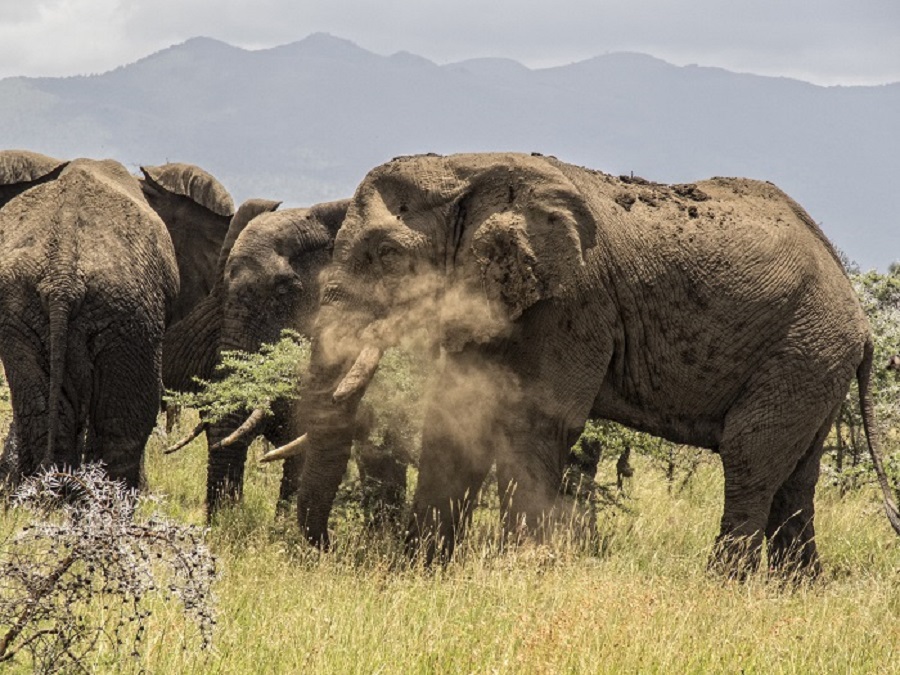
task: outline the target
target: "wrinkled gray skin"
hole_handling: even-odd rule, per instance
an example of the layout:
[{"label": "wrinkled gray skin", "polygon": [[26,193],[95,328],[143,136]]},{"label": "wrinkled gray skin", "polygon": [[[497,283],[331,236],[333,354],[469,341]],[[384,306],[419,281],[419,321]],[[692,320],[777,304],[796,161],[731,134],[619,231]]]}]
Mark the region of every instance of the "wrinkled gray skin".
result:
[{"label": "wrinkled gray skin", "polygon": [[166,315],[171,311],[178,289],[178,272],[172,243],[164,224],[143,198],[138,181],[118,162],[79,159],[47,172],[47,158],[21,151],[0,152],[0,182],[6,204],[0,204],[0,353],[11,392],[17,464],[15,473],[27,475],[47,465],[77,466],[84,461],[104,461],[109,474],[135,488],[140,483],[143,448],[155,421],[160,394],[161,347]]},{"label": "wrinkled gray skin", "polygon": [[[324,280],[309,383],[304,394],[309,442],[298,499],[298,519],[312,542],[327,543],[329,510],[349,456],[350,419],[362,394],[357,387],[335,406],[331,396],[363,345],[390,345],[411,326],[433,323],[446,356],[428,404],[408,544],[450,554],[490,465],[496,462],[508,530],[534,529],[557,509],[566,454],[589,417],[609,419],[677,442],[710,448],[721,456],[725,477],[724,511],[713,562],[733,571],[757,565],[762,541],[767,537],[770,565],[817,569],[813,499],[825,437],[853,378],[858,378],[867,428],[872,428],[869,382],[873,342],[865,315],[832,247],[806,212],[771,184],[743,179],[713,179],[689,186],[666,186],[635,179],[620,179],[541,156],[507,154],[402,157],[372,170],[360,184],[335,243],[334,262]],[[889,518],[899,532],[900,522],[881,471]]]},{"label": "wrinkled gray skin", "polygon": [[[318,276],[330,260],[334,237],[343,219],[349,200],[325,203],[308,208],[298,208],[275,211],[279,202],[250,200],[238,209],[221,255],[218,279],[211,292],[183,321],[173,327],[166,336],[164,378],[168,389],[191,390],[193,376],[214,380],[214,369],[222,351],[256,352],[262,344],[276,342],[285,327],[309,336],[318,303]],[[214,513],[222,501],[240,499],[248,444],[259,433],[275,444],[283,444],[298,432],[291,405],[275,405],[274,414],[244,439],[226,447],[214,448],[215,444],[233,432],[243,420],[244,415],[234,415],[207,428],[207,441],[210,448],[207,482],[208,514]],[[300,459],[286,461],[281,493],[284,500],[295,492]]]},{"label": "wrinkled gray skin", "polygon": [[[0,210],[15,197],[28,189],[55,179],[68,163],[39,153],[21,150],[0,151]],[[18,479],[17,473],[18,465],[18,439],[14,422],[9,428],[0,459],[0,483],[10,480],[14,482]]]}]

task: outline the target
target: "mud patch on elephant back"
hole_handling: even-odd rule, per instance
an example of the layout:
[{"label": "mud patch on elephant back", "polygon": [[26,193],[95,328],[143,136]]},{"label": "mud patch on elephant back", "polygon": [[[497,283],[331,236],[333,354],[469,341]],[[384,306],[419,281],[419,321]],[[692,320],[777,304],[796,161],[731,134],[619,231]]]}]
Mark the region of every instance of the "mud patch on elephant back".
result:
[{"label": "mud patch on elephant back", "polygon": [[635,196],[633,194],[626,192],[621,192],[615,196],[614,201],[627,211],[630,211],[636,200]]},{"label": "mud patch on elephant back", "polygon": [[642,192],[638,194],[638,199],[643,203],[651,207],[655,207],[659,206],[657,197],[655,193],[649,192]]},{"label": "mud patch on elephant back", "polygon": [[672,188],[676,195],[690,200],[699,202],[706,201],[710,199],[709,195],[701,190],[694,184],[680,184],[678,185],[673,185]]},{"label": "mud patch on elephant back", "polygon": [[635,176],[633,175],[620,175],[619,180],[624,183],[627,184],[639,185],[644,186],[656,185],[658,184],[639,176]]}]

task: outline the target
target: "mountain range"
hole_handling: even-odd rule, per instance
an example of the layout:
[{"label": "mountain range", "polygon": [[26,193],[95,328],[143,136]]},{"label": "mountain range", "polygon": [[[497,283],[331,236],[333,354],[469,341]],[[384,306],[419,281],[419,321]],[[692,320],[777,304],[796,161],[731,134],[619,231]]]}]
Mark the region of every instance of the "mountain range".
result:
[{"label": "mountain range", "polygon": [[673,65],[643,53],[610,53],[565,66],[531,69],[510,59],[484,58],[440,65],[405,51],[384,57],[330,34],[313,34],[302,40],[274,48],[250,51],[208,38],[194,38],[105,73],[62,78],[7,78],[0,80],[0,148],[26,148],[58,157],[114,157],[136,172],[138,165],[178,161],[196,163],[220,178],[238,202],[249,197],[268,197],[296,206],[350,195],[367,170],[395,156],[425,152],[516,151],[541,153],[614,174],[634,174],[653,181],[686,183],[716,175],[753,177],[773,181],[804,206],[839,248],[863,268],[885,268],[900,256],[900,85],[822,87],[796,80],[735,73],[717,68]]}]

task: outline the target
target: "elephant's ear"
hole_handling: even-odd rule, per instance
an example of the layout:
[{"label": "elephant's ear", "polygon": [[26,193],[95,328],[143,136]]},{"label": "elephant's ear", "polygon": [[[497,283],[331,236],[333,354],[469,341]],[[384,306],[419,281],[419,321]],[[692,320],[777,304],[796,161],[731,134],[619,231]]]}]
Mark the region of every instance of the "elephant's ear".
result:
[{"label": "elephant's ear", "polygon": [[309,208],[310,214],[323,224],[333,239],[342,224],[346,216],[351,200],[349,199],[342,199],[342,200],[320,203]]},{"label": "elephant's ear", "polygon": [[232,218],[221,248],[217,265],[217,283],[222,280],[227,261],[235,242],[240,234],[251,221],[259,215],[276,211],[282,202],[271,200],[254,198],[246,200],[238,209]]},{"label": "elephant's ear", "polygon": [[6,150],[0,152],[0,207],[25,190],[43,182],[55,179],[68,163],[39,153],[22,150]]},{"label": "elephant's ear", "polygon": [[492,171],[475,179],[456,206],[458,224],[454,228],[460,238],[456,265],[453,274],[468,298],[478,298],[484,306],[467,307],[468,316],[486,318],[486,331],[473,331],[471,338],[481,341],[518,318],[530,307],[542,300],[565,297],[574,290],[577,277],[585,263],[585,251],[595,244],[596,222],[577,189],[561,176],[553,172],[536,180],[534,176],[520,176],[504,167],[501,171]]},{"label": "elephant's ear", "polygon": [[195,165],[182,163],[169,163],[159,166],[140,167],[146,181],[155,189],[186,197],[217,215],[229,218],[233,215],[235,210],[232,198],[223,185],[209,173]]}]

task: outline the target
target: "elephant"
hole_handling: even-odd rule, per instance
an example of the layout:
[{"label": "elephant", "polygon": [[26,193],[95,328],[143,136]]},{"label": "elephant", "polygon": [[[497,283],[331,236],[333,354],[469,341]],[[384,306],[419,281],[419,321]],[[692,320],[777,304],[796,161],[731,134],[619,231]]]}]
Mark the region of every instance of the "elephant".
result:
[{"label": "elephant", "polygon": [[169,318],[169,325],[173,325],[182,319],[208,295],[215,283],[219,256],[235,210],[232,198],[225,187],[213,176],[196,165],[184,163],[169,163],[159,166],[140,166],[142,176],[140,182],[145,198],[165,223],[173,242],[181,281],[179,293]]},{"label": "elephant", "polygon": [[[224,245],[235,210],[232,198],[226,188],[212,175],[198,166],[186,163],[168,163],[158,166],[141,166],[140,184],[148,202],[166,224],[175,248],[181,283],[179,293],[168,321],[169,326],[175,325],[196,307],[211,291],[216,278],[220,253]],[[164,406],[166,413],[166,432],[172,432],[178,411],[174,406]]]},{"label": "elephant", "polygon": [[[6,203],[26,190],[51,180],[55,180],[68,162],[30,151],[21,150],[0,151],[0,211]],[[11,480],[15,481],[18,458],[18,441],[14,425],[10,424],[3,450],[0,456],[0,484]]]},{"label": "elephant", "polygon": [[710,565],[732,574],[758,567],[764,542],[772,569],[818,570],[813,500],[825,438],[851,382],[855,379],[891,526],[900,534],[900,520],[877,451],[869,386],[873,347],[869,324],[833,246],[804,209],[771,183],[741,178],[714,178],[693,184],[667,185],[627,176],[617,177],[538,154],[477,153],[399,157],[370,171],[357,188],[334,244],[333,262],[323,277],[308,380],[302,392],[306,434],[273,452],[281,457],[304,452],[296,516],[310,541],[327,547],[329,510],[348,459],[353,416],[383,350],[416,327],[429,326],[443,359],[427,402],[418,476],[406,544],[429,559],[448,557],[471,516],[475,496],[494,463],[501,486],[504,530],[539,535],[563,508],[558,491],[567,454],[589,417],[610,420],[676,442],[710,449],[720,456],[724,473],[724,508]]},{"label": "elephant", "polygon": [[137,179],[116,161],[80,159],[50,167],[45,157],[22,151],[0,152],[0,181],[13,197],[0,208],[0,358],[4,365],[11,393],[18,476],[52,465],[78,466],[84,461],[104,461],[109,476],[135,488],[140,485],[143,447],[154,425],[160,398],[160,374],[163,331],[180,286],[173,243],[162,220],[147,204]]},{"label": "elephant", "polygon": [[21,150],[0,151],[0,210],[15,197],[28,189],[57,178],[68,163],[39,153]]},{"label": "elephant", "polygon": [[[192,390],[194,377],[210,380],[215,378],[215,368],[222,350],[256,352],[263,343],[277,342],[283,329],[290,328],[303,335],[311,334],[313,317],[318,307],[318,276],[330,261],[334,237],[343,220],[349,199],[278,211],[279,202],[255,199],[244,203],[234,217],[219,258],[216,280],[211,291],[188,316],[171,328],[165,337],[163,379],[167,388],[180,391]],[[213,424],[202,423],[195,431],[196,436],[205,429],[209,450],[207,485],[207,508],[210,517],[224,501],[240,499],[248,445],[251,438],[261,433],[273,443],[284,443],[296,434],[292,403],[275,402],[272,416],[264,419],[263,411],[253,411],[251,424],[242,426],[242,415],[235,414]],[[293,460],[286,463],[281,489],[281,502],[295,493],[299,463]]]}]

